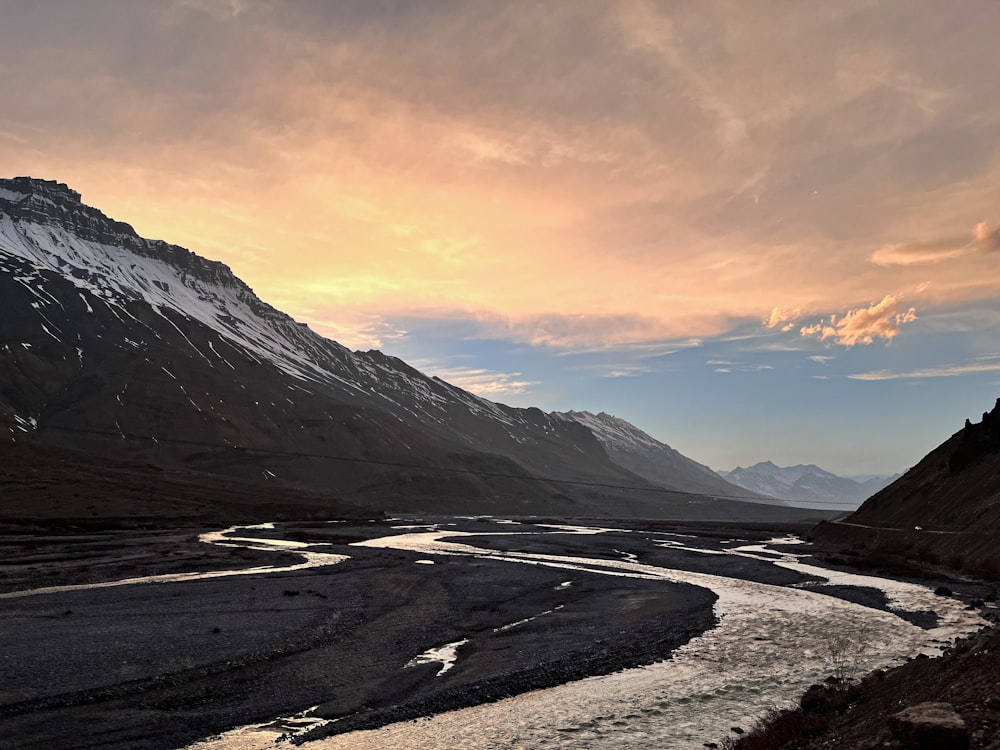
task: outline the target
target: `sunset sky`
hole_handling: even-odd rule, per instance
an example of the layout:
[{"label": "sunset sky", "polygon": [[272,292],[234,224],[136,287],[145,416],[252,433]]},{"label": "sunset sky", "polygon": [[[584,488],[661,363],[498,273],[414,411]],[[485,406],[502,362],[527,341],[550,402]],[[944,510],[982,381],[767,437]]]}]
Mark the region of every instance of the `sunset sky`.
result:
[{"label": "sunset sky", "polygon": [[567,0],[0,0],[0,176],[28,175],[67,182],[91,204],[149,237],[165,239],[229,264],[263,299],[351,348],[378,348],[483,396],[513,405],[612,412],[716,470],[771,459],[780,464],[815,463],[844,475],[902,471],[1000,397],[1000,2],[887,2]]}]

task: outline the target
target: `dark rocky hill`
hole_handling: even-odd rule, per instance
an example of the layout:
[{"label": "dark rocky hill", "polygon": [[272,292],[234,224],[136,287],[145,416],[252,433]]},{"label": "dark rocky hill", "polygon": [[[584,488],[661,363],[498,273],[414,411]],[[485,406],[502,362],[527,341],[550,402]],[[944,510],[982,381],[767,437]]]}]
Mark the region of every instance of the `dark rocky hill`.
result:
[{"label": "dark rocky hill", "polygon": [[[279,481],[329,493],[369,506],[393,511],[634,516],[669,518],[774,519],[803,515],[800,511],[666,492],[660,482],[616,463],[587,426],[533,409],[516,409],[475,396],[377,351],[354,352],[317,334],[259,299],[228,267],[166,242],[141,238],[129,227],[82,203],[80,195],[63,184],[28,178],[0,180],[0,432],[11,439],[259,482]],[[669,489],[699,493],[704,490],[679,483]]]},{"label": "dark rocky hill", "polygon": [[1000,577],[1000,402],[999,398],[993,410],[983,414],[980,422],[974,423],[967,419],[963,428],[931,452],[899,479],[873,496],[848,518],[835,523],[824,523],[817,530],[818,538],[891,553],[919,562],[942,563],[950,567]]}]

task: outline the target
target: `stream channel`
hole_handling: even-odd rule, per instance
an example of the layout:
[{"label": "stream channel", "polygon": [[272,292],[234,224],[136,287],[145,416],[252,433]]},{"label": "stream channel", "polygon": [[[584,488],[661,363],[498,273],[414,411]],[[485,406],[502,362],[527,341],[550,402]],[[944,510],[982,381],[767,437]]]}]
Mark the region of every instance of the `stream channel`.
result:
[{"label": "stream channel", "polygon": [[[608,675],[592,677],[418,720],[341,734],[305,743],[310,750],[501,748],[698,748],[731,735],[733,725],[746,727],[773,707],[791,705],[809,686],[829,676],[838,657],[855,675],[897,663],[921,653],[934,657],[955,638],[975,631],[985,622],[956,599],[938,596],[928,587],[880,577],[843,573],[804,562],[809,547],[793,537],[775,538],[763,543],[724,542],[708,547],[683,534],[652,533],[651,544],[706,555],[737,555],[804,573],[820,580],[807,586],[777,586],[736,578],[644,564],[626,554],[621,560],[495,550],[473,545],[474,538],[520,534],[596,535],[623,530],[561,525],[529,525],[524,532],[508,520],[501,531],[468,533],[438,525],[393,527],[397,534],[361,541],[355,545],[416,552],[424,565],[444,556],[500,560],[513,565],[539,565],[577,572],[693,584],[715,592],[718,625],[679,648],[665,661]],[[332,721],[313,717],[308,708],[299,714],[236,729],[189,746],[188,750],[258,750],[295,747],[293,738]],[[308,543],[258,538],[246,527],[202,536],[206,543],[301,551],[305,567],[331,566],[345,557],[310,552]],[[823,586],[855,586],[884,591],[890,611],[873,609],[822,593]],[[463,641],[436,646],[414,657],[410,664],[439,662],[441,680],[461,656]],[[898,614],[933,612],[938,616],[934,627],[920,628]],[[246,574],[267,572],[258,568]]]}]

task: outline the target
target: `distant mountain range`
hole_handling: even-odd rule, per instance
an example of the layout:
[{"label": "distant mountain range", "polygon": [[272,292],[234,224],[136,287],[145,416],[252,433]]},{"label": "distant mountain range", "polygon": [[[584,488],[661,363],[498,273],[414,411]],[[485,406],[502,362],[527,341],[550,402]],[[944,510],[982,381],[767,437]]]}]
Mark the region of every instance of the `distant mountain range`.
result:
[{"label": "distant mountain range", "polygon": [[132,228],[82,203],[80,195],[61,183],[23,177],[0,181],[0,433],[19,441],[262,482],[278,482],[336,494],[359,504],[390,511],[631,516],[657,518],[790,519],[804,513],[778,505],[745,502],[757,496],[724,481],[620,419],[581,412],[549,415],[536,408],[517,409],[478,397],[377,351],[350,351],[265,303],[226,266],[165,242],[140,238]]},{"label": "distant mountain range", "polygon": [[775,497],[749,488],[749,492],[722,478],[710,468],[689,458],[667,445],[655,439],[625,420],[602,412],[596,415],[585,411],[554,412],[552,416],[575,421],[587,427],[595,436],[615,463],[653,481],[666,488],[697,492],[725,497],[737,496],[743,498],[775,502]]},{"label": "distant mountain range", "polygon": [[763,461],[748,467],[738,467],[731,471],[721,471],[717,473],[730,482],[753,492],[781,499],[793,504],[805,507],[817,507],[840,511],[854,510],[863,501],[896,479],[900,475],[884,476],[868,476],[860,478],[842,477],[811,464],[780,467],[769,461]]}]

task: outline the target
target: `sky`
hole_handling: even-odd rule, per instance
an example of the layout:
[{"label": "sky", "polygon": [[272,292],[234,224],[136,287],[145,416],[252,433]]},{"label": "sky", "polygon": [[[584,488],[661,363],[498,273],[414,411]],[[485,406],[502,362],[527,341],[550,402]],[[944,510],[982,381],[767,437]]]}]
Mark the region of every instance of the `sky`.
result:
[{"label": "sky", "polygon": [[0,0],[0,173],[60,180],[113,218],[227,264],[265,300],[353,349],[378,348],[464,388],[509,405],[613,413],[715,470],[770,459],[781,465],[812,463],[845,475],[900,472],[993,404],[1000,391],[1000,59],[995,49],[1000,3],[974,0],[943,6],[940,2],[648,0]]}]

